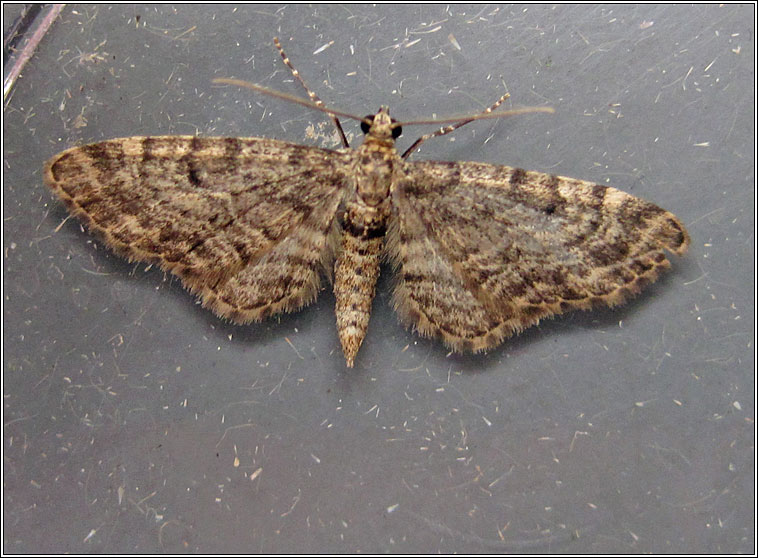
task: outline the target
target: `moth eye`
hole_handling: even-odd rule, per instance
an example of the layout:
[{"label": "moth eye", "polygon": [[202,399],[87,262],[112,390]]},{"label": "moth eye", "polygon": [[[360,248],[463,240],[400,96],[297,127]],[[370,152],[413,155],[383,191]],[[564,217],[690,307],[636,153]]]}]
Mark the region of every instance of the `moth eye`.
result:
[{"label": "moth eye", "polygon": [[368,115],[363,118],[365,119],[361,121],[360,125],[361,129],[364,134],[368,134],[368,133],[370,129],[370,125],[365,121],[367,120],[373,123],[374,117],[374,115]]},{"label": "moth eye", "polygon": [[[393,139],[396,139],[402,135],[402,126],[394,126],[392,129],[392,135]],[[394,119],[392,119],[392,123],[398,122]]]}]

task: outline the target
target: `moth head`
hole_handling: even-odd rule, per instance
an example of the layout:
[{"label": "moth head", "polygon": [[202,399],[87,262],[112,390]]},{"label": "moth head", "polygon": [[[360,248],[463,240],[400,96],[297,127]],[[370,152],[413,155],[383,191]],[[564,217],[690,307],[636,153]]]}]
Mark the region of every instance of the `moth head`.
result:
[{"label": "moth head", "polygon": [[386,131],[388,128],[393,139],[397,139],[402,133],[402,128],[397,121],[389,116],[389,108],[385,107],[381,107],[377,113],[373,115],[368,115],[361,120],[361,129],[364,134],[368,134],[373,129],[375,134],[380,135],[389,135]]}]

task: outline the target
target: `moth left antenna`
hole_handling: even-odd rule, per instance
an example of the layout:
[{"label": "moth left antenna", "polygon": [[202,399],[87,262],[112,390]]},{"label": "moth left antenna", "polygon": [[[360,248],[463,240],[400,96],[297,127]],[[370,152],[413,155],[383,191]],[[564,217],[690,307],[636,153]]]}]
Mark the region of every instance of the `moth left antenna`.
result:
[{"label": "moth left antenna", "polygon": [[[325,108],[323,101],[318,97],[316,93],[312,91],[301,76],[299,72],[291,62],[289,58],[285,53],[278,37],[274,37],[273,42],[279,52],[282,59],[285,64],[307,93],[312,102],[317,105]],[[350,146],[338,118],[333,114],[330,113],[329,115],[339,135],[344,148],[349,148]]]},{"label": "moth left antenna", "polygon": [[242,80],[226,78],[215,78],[211,82],[220,84],[233,85],[250,89],[257,92],[277,98],[326,113],[326,114],[348,118],[365,123],[370,126],[372,122],[368,118],[362,117],[332,109],[326,107],[315,103],[313,101],[307,100],[285,93],[266,88],[256,84]]}]

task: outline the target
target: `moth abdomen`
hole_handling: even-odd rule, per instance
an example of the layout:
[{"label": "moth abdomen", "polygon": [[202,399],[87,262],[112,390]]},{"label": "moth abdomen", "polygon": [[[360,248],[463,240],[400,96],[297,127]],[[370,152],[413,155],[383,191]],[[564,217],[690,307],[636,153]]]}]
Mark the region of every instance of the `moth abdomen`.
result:
[{"label": "moth abdomen", "polygon": [[376,284],[380,271],[380,256],[383,251],[385,227],[384,223],[357,224],[348,218],[343,225],[344,229],[341,244],[341,250],[335,264],[335,280],[334,287],[338,333],[348,367],[352,367],[353,363],[367,331]]},{"label": "moth abdomen", "polygon": [[386,227],[385,223],[381,222],[357,225],[350,221],[346,221],[343,226],[346,232],[357,238],[368,239],[381,238],[386,235]]}]

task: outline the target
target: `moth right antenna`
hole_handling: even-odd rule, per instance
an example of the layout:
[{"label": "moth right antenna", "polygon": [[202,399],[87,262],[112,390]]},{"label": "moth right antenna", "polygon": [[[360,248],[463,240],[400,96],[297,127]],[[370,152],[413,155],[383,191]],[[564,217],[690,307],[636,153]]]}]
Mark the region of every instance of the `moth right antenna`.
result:
[{"label": "moth right antenna", "polygon": [[403,153],[402,158],[405,159],[419,147],[426,140],[448,134],[468,123],[482,119],[501,118],[521,114],[540,112],[549,113],[555,112],[551,107],[526,107],[493,113],[510,95],[507,93],[502,96],[491,106],[481,113],[475,115],[456,117],[448,117],[440,119],[420,120],[415,121],[397,122],[393,126],[401,126],[435,124],[444,124],[448,123],[453,125],[442,127],[435,131],[424,135],[419,138]]}]

